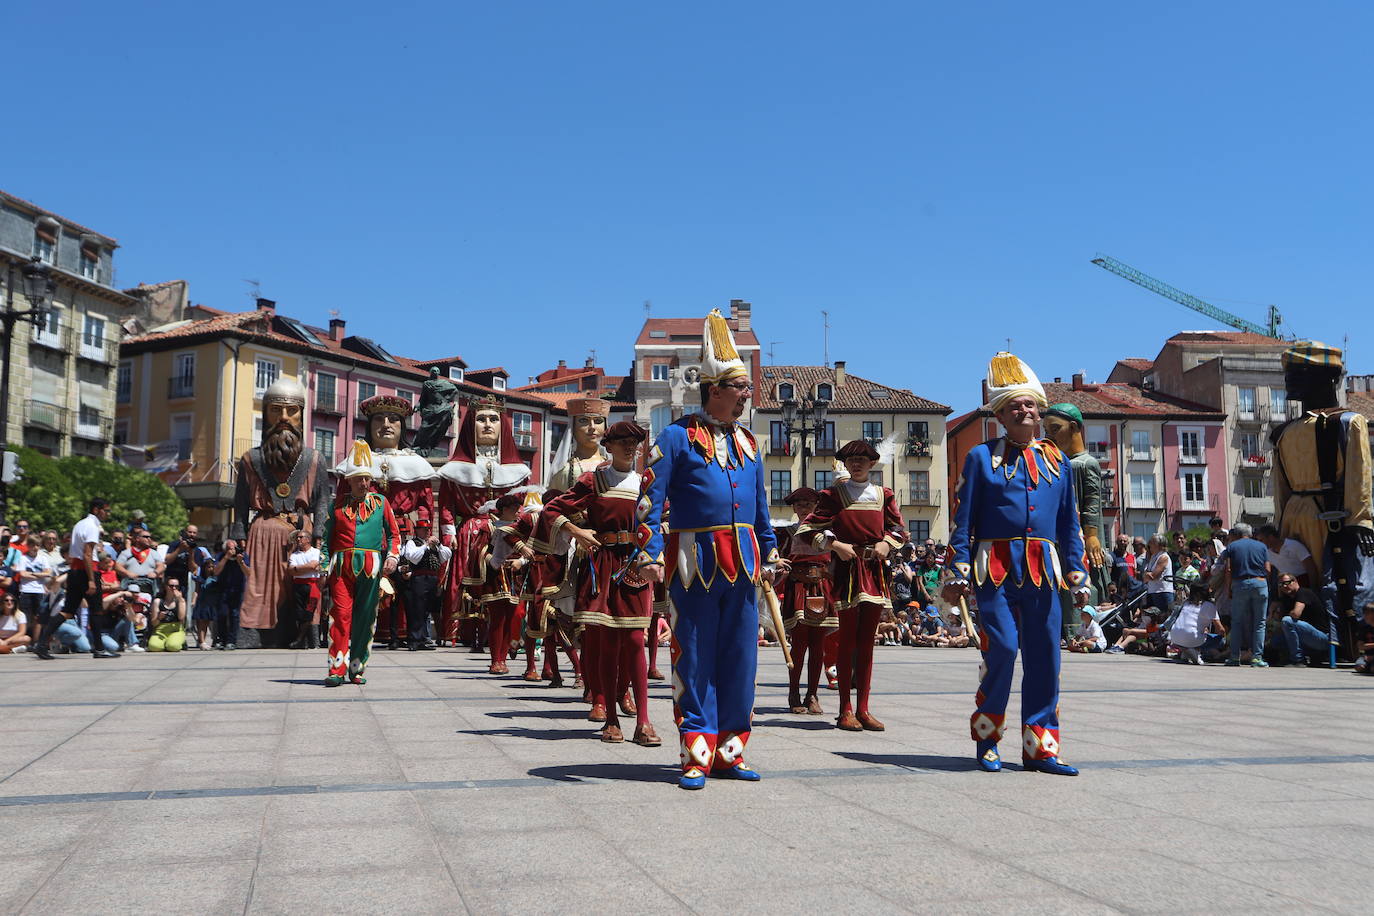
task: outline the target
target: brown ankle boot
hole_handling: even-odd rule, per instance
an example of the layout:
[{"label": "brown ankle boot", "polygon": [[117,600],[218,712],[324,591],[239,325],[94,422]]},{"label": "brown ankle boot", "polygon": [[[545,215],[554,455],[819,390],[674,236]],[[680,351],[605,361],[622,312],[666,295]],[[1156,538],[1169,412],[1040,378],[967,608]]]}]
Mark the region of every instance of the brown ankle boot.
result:
[{"label": "brown ankle boot", "polygon": [[864,730],[873,731],[884,731],[885,727],[883,723],[866,710],[857,715],[857,719]]},{"label": "brown ankle boot", "polygon": [[842,730],[857,732],[863,730],[863,726],[851,711],[844,711],[838,717],[836,721],[837,727]]}]

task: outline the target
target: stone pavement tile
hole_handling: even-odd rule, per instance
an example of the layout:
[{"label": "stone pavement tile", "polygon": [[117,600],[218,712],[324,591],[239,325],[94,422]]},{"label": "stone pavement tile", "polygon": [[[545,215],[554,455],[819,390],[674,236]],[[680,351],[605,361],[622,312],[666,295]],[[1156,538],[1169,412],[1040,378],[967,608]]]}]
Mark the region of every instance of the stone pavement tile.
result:
[{"label": "stone pavement tile", "polygon": [[0,872],[0,911],[7,914],[20,912],[25,903],[41,888],[46,880],[64,864],[64,855],[15,855]]},{"label": "stone pavement tile", "polygon": [[1364,875],[1369,853],[1367,846],[1362,855],[1353,850],[1343,852],[1334,850],[1330,856],[1323,850],[1304,850],[1300,858],[1265,861],[1215,860],[1202,866],[1212,873],[1247,885],[1272,889],[1296,901],[1295,908],[1319,906],[1345,912],[1368,912],[1370,899],[1370,883]]},{"label": "stone pavement tile", "polygon": [[[1218,910],[1287,907],[1292,911],[1299,903],[1291,894],[1276,892],[1253,880],[1246,880],[1231,870],[1229,861],[1213,871],[1149,852],[1137,851],[1130,854],[1131,879],[1127,880],[1110,869],[1087,867],[1082,859],[1054,853],[1026,857],[1016,864],[1025,871],[1109,905],[1133,912],[1214,912]],[[1225,856],[1224,850],[1210,850],[1206,856],[1189,855],[1190,859],[1216,860]]]},{"label": "stone pavement tile", "polygon": [[816,883],[816,878],[831,869],[831,863],[815,855],[804,855],[793,863],[791,868],[758,881],[726,887],[713,887],[709,893],[686,899],[696,913],[729,915],[749,912],[772,913],[839,912],[875,914],[916,912],[922,909],[921,901],[905,891],[899,874],[875,887],[858,883],[853,875],[844,872],[834,875],[834,880]]},{"label": "stone pavement tile", "polygon": [[375,825],[415,826],[422,818],[416,801],[408,791],[391,792],[336,792],[313,794],[272,796],[268,798],[264,831],[270,832],[295,829],[309,829],[325,826],[346,830],[367,829]]},{"label": "stone pavement tile", "polygon": [[1190,817],[1227,829],[1246,829],[1253,826],[1338,826],[1374,823],[1374,800],[1350,798],[1318,801],[1271,801],[1260,807],[1238,805],[1234,800],[1216,792],[1182,792],[1152,800],[1157,811]]},{"label": "stone pavement tile", "polygon": [[160,773],[175,774],[234,774],[252,772],[271,772],[274,764],[274,752],[270,750],[246,750],[206,752],[185,752],[174,746],[160,761],[158,769]]},{"label": "stone pavement tile", "polygon": [[8,847],[22,853],[13,858],[11,863],[30,857],[53,859],[55,854],[73,851],[86,836],[100,827],[111,812],[108,807],[76,804],[72,805],[50,805],[16,806],[0,808],[0,834]]},{"label": "stone pavement tile", "polygon": [[142,855],[152,854],[156,863],[236,860],[254,858],[257,853],[267,798],[218,798],[116,802],[108,818],[95,834],[87,834],[72,858],[83,866],[103,865],[121,869],[135,861],[140,868],[146,867]]},{"label": "stone pavement tile", "polygon": [[521,832],[551,831],[551,835],[560,835],[564,829],[579,827],[587,823],[588,817],[585,812],[566,803],[552,787],[544,788],[508,788],[441,790],[418,790],[413,793],[420,809],[438,835],[465,837],[470,832],[509,830]]},{"label": "stone pavement tile", "polygon": [[1074,825],[1079,832],[1097,842],[1100,847],[1123,845],[1168,857],[1190,860],[1192,850],[1208,850],[1225,859],[1266,860],[1284,856],[1290,849],[1275,841],[1256,834],[1214,825],[1202,820],[1179,816],[1182,812],[1171,815],[1124,818],[1113,822],[1093,821]]},{"label": "stone pavement tile", "polygon": [[[530,881],[517,886],[488,884],[471,886],[458,877],[464,902],[472,913],[529,916],[577,913],[620,914],[639,916],[646,913],[681,914],[691,913],[684,901],[659,887],[642,874],[624,871],[624,865],[613,864],[611,874],[600,877],[567,878],[556,881]],[[602,862],[591,874],[604,873],[608,863]]]},{"label": "stone pavement tile", "polygon": [[526,777],[525,768],[518,767],[505,757],[473,758],[458,756],[398,762],[405,780],[411,782],[440,782],[466,780],[516,779]]},{"label": "stone pavement tile", "polygon": [[177,754],[204,753],[221,754],[227,752],[250,751],[271,751],[276,749],[282,736],[275,732],[261,732],[247,735],[218,735],[212,736],[178,735],[171,739],[175,741],[174,749]]},{"label": "stone pavement tile", "polygon": [[60,768],[47,766],[41,761],[0,782],[0,795],[9,796],[48,795],[55,794],[128,791],[138,787],[146,771],[132,768]]},{"label": "stone pavement tile", "polygon": [[62,916],[84,913],[115,914],[144,914],[152,912],[178,912],[202,914],[241,914],[244,910],[254,869],[253,859],[187,863],[156,863],[156,848],[143,851],[149,865],[119,868],[113,876],[108,865],[85,867],[70,862],[50,878],[36,897],[24,910],[24,914],[56,914]]},{"label": "stone pavement tile", "polygon": [[506,829],[478,831],[462,835],[444,835],[438,845],[458,885],[465,890],[470,887],[498,886],[517,896],[525,889],[541,884],[552,884],[589,878],[601,880],[609,896],[616,896],[605,882],[623,882],[638,887],[648,883],[645,877],[611,842],[587,827],[568,827],[555,831],[542,828],[527,831]]},{"label": "stone pavement tile", "polygon": [[[432,832],[417,817],[406,823],[391,822],[355,824],[342,823],[332,820],[327,805],[314,826],[273,829],[274,818],[269,813],[268,826],[264,829],[258,874],[271,876],[290,875],[310,876],[336,872],[351,873],[359,871],[359,863],[366,863],[366,868],[390,872],[395,882],[410,870],[433,870],[442,866]],[[338,796],[321,796],[328,801]]]},{"label": "stone pavement tile", "polygon": [[352,869],[319,874],[259,875],[253,883],[252,897],[246,910],[247,914],[288,914],[344,912],[351,914],[448,914],[469,912],[446,869],[442,867],[416,868],[375,868],[365,859],[354,863]]},{"label": "stone pavement tile", "polygon": [[278,757],[274,777],[275,785],[405,782],[401,767],[388,754],[374,753],[345,755],[337,754],[283,754]]}]

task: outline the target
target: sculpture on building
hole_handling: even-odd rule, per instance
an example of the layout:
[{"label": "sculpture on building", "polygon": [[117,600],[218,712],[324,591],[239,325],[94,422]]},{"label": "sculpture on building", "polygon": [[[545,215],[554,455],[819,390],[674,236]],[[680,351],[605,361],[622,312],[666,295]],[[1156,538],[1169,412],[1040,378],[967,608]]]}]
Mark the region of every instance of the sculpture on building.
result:
[{"label": "sculpture on building", "polygon": [[1340,407],[1338,391],[1344,371],[1341,350],[1313,341],[1298,341],[1282,357],[1288,399],[1303,402],[1304,415],[1279,426],[1272,433],[1275,454],[1273,487],[1276,521],[1283,537],[1301,540],[1323,571],[1325,598],[1333,604],[1342,631],[1352,627],[1357,608],[1374,597],[1374,514],[1371,510],[1371,466],[1367,419],[1361,414]]},{"label": "sculpture on building", "polygon": [[276,626],[280,604],[292,594],[288,550],[293,531],[303,530],[317,543],[328,513],[330,500],[328,469],[322,454],[305,446],[302,428],[306,391],[295,379],[280,378],[263,393],[263,432],[261,444],[248,450],[238,461],[234,516],[229,537],[246,541],[244,554],[249,566],[241,610],[241,627],[270,630]]},{"label": "sculpture on building", "polygon": [[431,367],[429,379],[422,383],[418,410],[421,416],[421,424],[414,440],[413,447],[420,455],[430,455],[439,447],[453,420],[453,409],[458,393],[458,385],[441,376],[437,367]]},{"label": "sculpture on building", "polygon": [[1068,458],[1072,468],[1079,519],[1085,546],[1085,557],[1089,570],[1090,583],[1095,593],[1092,597],[1094,603],[1101,603],[1106,597],[1107,569],[1106,555],[1101,543],[1103,523],[1102,503],[1103,477],[1100,462],[1088,452],[1085,441],[1083,417],[1080,408],[1070,403],[1065,402],[1051,405],[1042,419],[1045,432]]}]

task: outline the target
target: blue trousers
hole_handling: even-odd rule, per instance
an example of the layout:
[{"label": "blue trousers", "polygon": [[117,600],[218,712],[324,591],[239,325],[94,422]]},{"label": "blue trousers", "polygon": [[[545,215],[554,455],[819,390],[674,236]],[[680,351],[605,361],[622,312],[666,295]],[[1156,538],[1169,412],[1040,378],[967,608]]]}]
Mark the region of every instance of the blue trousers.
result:
[{"label": "blue trousers", "polygon": [[673,609],[673,689],[675,713],[682,742],[682,761],[684,768],[728,767],[738,763],[749,735],[754,700],[758,630],[757,598],[754,584],[742,575],[733,584],[719,574],[709,589],[696,582],[686,589],[675,578],[670,587]]},{"label": "blue trousers", "polygon": [[995,741],[1002,737],[1016,656],[1020,650],[1023,667],[1021,712],[1023,755],[1036,760],[1058,755],[1059,724],[1058,717],[1059,678],[1061,658],[1059,644],[1062,613],[1057,589],[1049,584],[1037,587],[1028,578],[1022,586],[1007,578],[1000,587],[988,582],[976,588],[984,668],[976,699],[976,710],[970,722],[974,741]]}]

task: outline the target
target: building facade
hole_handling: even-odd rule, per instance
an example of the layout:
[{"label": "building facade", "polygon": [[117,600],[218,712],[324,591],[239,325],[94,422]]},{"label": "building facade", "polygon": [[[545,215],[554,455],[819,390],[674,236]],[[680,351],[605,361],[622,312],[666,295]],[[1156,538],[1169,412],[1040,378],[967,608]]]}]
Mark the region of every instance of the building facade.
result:
[{"label": "building facade", "polygon": [[19,272],[21,265],[35,256],[50,267],[56,289],[48,305],[47,321],[41,326],[17,323],[11,353],[9,404],[1,405],[9,417],[10,439],[52,456],[82,455],[108,458],[113,444],[118,350],[124,325],[142,314],[143,299],[114,287],[114,253],[118,246],[116,240],[9,194],[0,191],[0,269],[8,272],[15,309],[28,309]]},{"label": "building facade", "polygon": [[[755,393],[752,429],[762,449],[773,515],[784,519],[789,511],[782,500],[794,488],[807,486],[820,490],[832,484],[836,469],[834,451],[847,442],[859,437],[893,450],[893,460],[875,469],[876,481],[894,490],[912,538],[948,540],[949,503],[944,470],[946,466],[945,421],[952,409],[906,390],[880,384],[849,373],[845,361],[836,361],[833,368],[818,366],[763,366],[760,385]],[[803,438],[796,430],[790,433],[783,417],[783,401],[806,399],[827,401],[826,415],[818,435]]]}]

